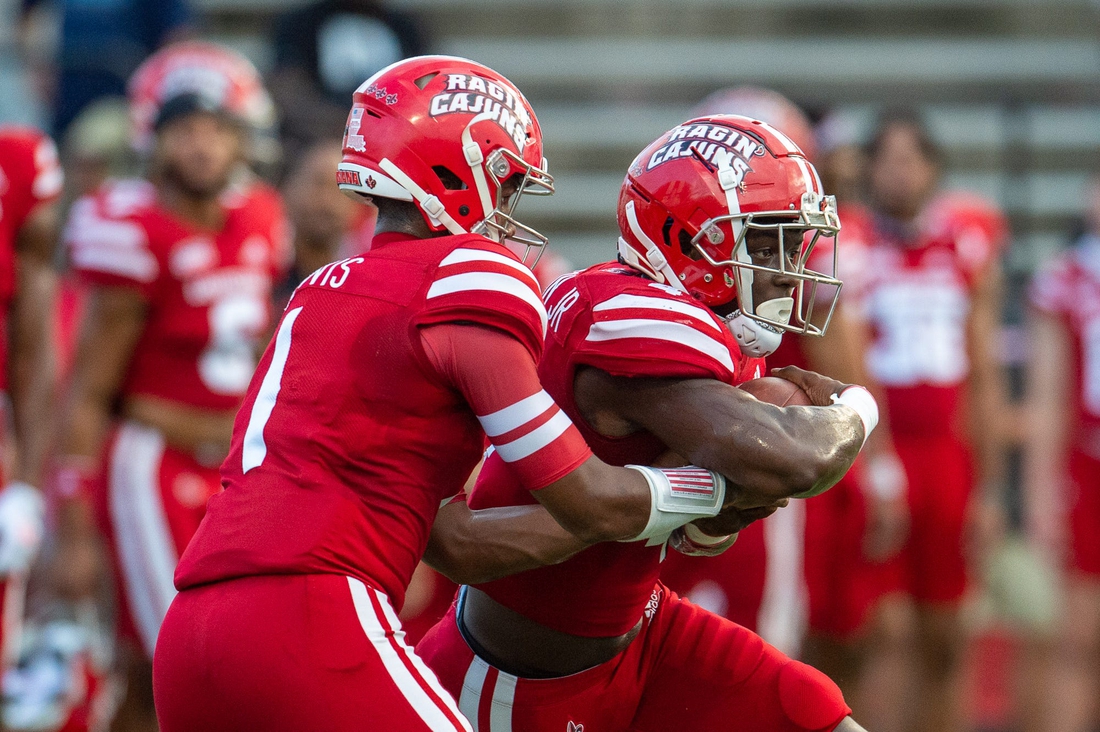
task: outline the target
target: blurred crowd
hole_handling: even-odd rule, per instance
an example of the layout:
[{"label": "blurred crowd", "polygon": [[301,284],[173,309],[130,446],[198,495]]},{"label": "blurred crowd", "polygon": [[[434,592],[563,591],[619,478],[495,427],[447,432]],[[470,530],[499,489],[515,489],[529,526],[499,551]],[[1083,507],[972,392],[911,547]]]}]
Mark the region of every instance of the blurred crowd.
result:
[{"label": "blurred crowd", "polygon": [[[1003,358],[1003,257],[1013,234],[1004,213],[976,194],[941,189],[944,156],[916,109],[883,109],[873,132],[861,140],[839,116],[806,113],[774,91],[738,87],[717,92],[700,103],[697,113],[738,113],[768,121],[804,149],[841,205],[840,270],[845,286],[825,339],[789,337],[768,364],[797,364],[873,389],[885,416],[855,469],[831,491],[748,527],[725,555],[704,559],[669,556],[663,578],[670,587],[821,668],[840,684],[859,721],[872,732],[993,728],[1078,732],[1100,729],[1100,360],[1100,202],[1100,181],[1088,189],[1079,231],[1066,234],[1067,249],[1040,270],[1028,290],[1026,390],[1010,396]],[[238,65],[240,113],[249,131],[241,157],[251,172],[232,171],[249,211],[266,210],[263,316],[250,320],[265,346],[271,321],[301,280],[327,264],[370,248],[373,211],[340,194],[335,182],[350,95],[366,78],[400,58],[431,50],[415,19],[370,0],[323,0],[286,13],[273,26],[274,67],[264,79],[237,53],[192,40],[201,26],[187,2],[24,0],[21,29],[36,90],[52,113],[48,135],[0,125],[0,232],[10,226],[14,251],[0,253],[0,287],[7,319],[7,482],[45,490],[48,528],[40,558],[0,556],[7,578],[3,592],[3,724],[9,729],[155,729],[149,677],[150,640],[141,615],[115,587],[130,582],[118,515],[96,504],[96,476],[128,437],[124,425],[154,423],[182,462],[177,474],[213,475],[197,482],[198,508],[166,519],[196,525],[223,449],[225,401],[193,399],[181,414],[165,404],[187,387],[154,359],[172,344],[144,343],[154,285],[120,227],[109,228],[97,210],[145,194],[129,178],[162,192],[173,188],[171,169],[153,164],[165,110],[150,109],[172,69],[150,71],[149,55],[165,48],[212,55],[215,64]],[[452,601],[454,585],[425,566],[418,571],[401,616],[412,641],[437,621]],[[60,32],[53,56],[36,56],[33,41],[49,4]],[[548,255],[535,271],[544,287],[570,266]],[[1008,486],[1021,487],[1022,521],[1007,519]],[[123,285],[143,294],[133,301],[103,296],[101,290]],[[252,312],[237,299],[227,322],[235,327]],[[128,393],[141,377],[157,383],[136,401]],[[30,151],[29,170],[17,170],[19,145]],[[181,169],[204,151],[176,151]],[[235,220],[215,211],[209,231]],[[191,267],[184,257],[149,266]],[[213,255],[195,247],[191,259]]]}]

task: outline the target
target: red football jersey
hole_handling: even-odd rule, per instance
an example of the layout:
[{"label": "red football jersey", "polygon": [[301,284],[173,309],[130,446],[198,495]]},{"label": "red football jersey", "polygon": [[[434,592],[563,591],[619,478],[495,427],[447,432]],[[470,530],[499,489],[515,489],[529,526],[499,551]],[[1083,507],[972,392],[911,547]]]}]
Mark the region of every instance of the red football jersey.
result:
[{"label": "red football jersey", "polygon": [[154,185],[141,179],[107,183],[100,192],[76,202],[64,234],[74,269],[88,284],[132,288],[149,302],[146,326],[137,344],[122,387],[123,395],[148,395],[204,409],[231,410],[239,405],[253,373],[261,342],[271,322],[271,290],[287,263],[288,241],[283,207],[276,191],[260,183],[229,191],[223,197],[226,219],[220,232],[206,231],[180,219],[158,203]]},{"label": "red football jersey", "polygon": [[[427,544],[430,526],[442,502],[457,494],[482,455],[486,434],[531,491],[547,486],[592,456],[575,427],[540,387],[535,364],[543,346],[546,315],[534,276],[505,248],[479,235],[448,236],[423,240],[387,233],[375,236],[370,252],[328,265],[305,280],[292,297],[272,343],[265,352],[236,421],[230,455],[221,469],[226,490],[210,500],[206,517],[179,564],[175,581],[180,588],[249,574],[336,573],[355,577],[386,593],[399,609],[411,576]],[[461,333],[456,348],[469,348],[482,332],[497,340],[492,350],[474,348],[449,363],[439,332]]]},{"label": "red football jersey", "polygon": [[7,389],[7,316],[16,285],[16,244],[18,235],[27,219],[39,205],[55,200],[61,192],[63,179],[56,148],[51,139],[33,128],[0,126],[0,389]]},{"label": "red football jersey", "polygon": [[903,232],[891,222],[854,207],[842,211],[845,284],[842,296],[871,327],[873,337],[866,356],[869,371],[885,388],[892,430],[897,434],[940,435],[957,432],[969,365],[967,327],[974,287],[1007,240],[1007,226],[1000,212],[979,198],[963,194],[946,194],[932,202],[911,229]]},{"label": "red football jersey", "polygon": [[1100,239],[1093,236],[1087,238],[1076,247],[1060,255],[1037,273],[1031,285],[1029,299],[1032,306],[1059,319],[1071,334],[1072,360],[1075,387],[1072,392],[1074,411],[1072,418],[1074,447],[1100,460]]},{"label": "red football jersey", "polygon": [[[734,385],[763,374],[763,360],[744,358],[727,328],[711,311],[675,289],[653,282],[625,265],[607,263],[559,279],[545,294],[549,322],[546,347],[538,372],[545,388],[577,425],[595,454],[610,465],[649,464],[667,449],[660,440],[645,431],[613,440],[590,430],[576,408],[573,389],[575,372],[587,365],[621,377],[712,378]],[[620,635],[630,630],[641,616],[658,576],[664,546],[614,542],[595,545],[560,564],[537,569],[478,586],[496,601],[548,627],[574,635],[600,637]],[[534,499],[522,490],[509,467],[495,453],[490,455],[468,500],[472,509],[533,503]]]}]

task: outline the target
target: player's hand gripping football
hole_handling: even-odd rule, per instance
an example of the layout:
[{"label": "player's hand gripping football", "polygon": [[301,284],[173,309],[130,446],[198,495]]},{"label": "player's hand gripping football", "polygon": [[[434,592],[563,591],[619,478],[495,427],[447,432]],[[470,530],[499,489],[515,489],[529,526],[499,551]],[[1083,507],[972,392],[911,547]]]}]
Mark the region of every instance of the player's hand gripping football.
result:
[{"label": "player's hand gripping football", "polygon": [[772,369],[771,373],[775,376],[792,382],[804,391],[814,406],[831,406],[834,402],[833,397],[853,385],[844,383],[815,372],[806,370],[793,366]]},{"label": "player's hand gripping football", "polygon": [[703,533],[712,537],[718,537],[735,534],[754,522],[766,518],[780,508],[785,507],[788,503],[789,499],[784,499],[776,505],[745,509],[739,509],[731,505],[725,506],[718,515],[705,519],[700,519],[692,523]]}]

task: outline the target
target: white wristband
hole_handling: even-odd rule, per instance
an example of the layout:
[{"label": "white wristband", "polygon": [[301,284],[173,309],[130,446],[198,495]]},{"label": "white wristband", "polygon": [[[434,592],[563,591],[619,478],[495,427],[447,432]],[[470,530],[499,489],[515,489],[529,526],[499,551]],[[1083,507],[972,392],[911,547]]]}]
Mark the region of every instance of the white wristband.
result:
[{"label": "white wristband", "polygon": [[651,492],[650,514],[645,528],[639,535],[624,541],[634,541],[657,538],[665,539],[674,530],[697,519],[713,517],[720,512],[724,498],[726,480],[719,474],[693,466],[683,468],[663,469],[634,465],[624,466],[636,470],[645,477]]},{"label": "white wristband", "polygon": [[846,406],[852,408],[861,419],[864,429],[863,445],[877,425],[879,416],[877,404],[874,398],[868,390],[861,386],[850,386],[842,391],[839,395],[835,394],[831,397],[834,404],[840,406]]}]

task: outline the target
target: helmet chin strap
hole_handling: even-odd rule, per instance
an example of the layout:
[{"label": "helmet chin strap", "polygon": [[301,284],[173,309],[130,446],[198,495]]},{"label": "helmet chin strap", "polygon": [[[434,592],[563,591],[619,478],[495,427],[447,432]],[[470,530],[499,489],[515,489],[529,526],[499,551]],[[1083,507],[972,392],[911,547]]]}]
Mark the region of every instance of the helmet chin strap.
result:
[{"label": "helmet chin strap", "polygon": [[658,247],[647,235],[640,226],[633,201],[629,201],[625,207],[626,218],[631,231],[639,242],[646,247],[646,253],[644,259],[638,256],[636,250],[632,249],[623,238],[619,238],[619,251],[623,256],[625,261],[639,269],[659,282],[663,279],[664,283],[686,293],[686,288],[668,263],[665,257]]},{"label": "helmet chin strap", "polygon": [[[747,242],[742,237],[744,225],[738,217],[741,215],[740,204],[737,194],[739,181],[736,173],[729,163],[729,157],[722,156],[718,163],[718,181],[725,194],[727,206],[731,219],[731,228],[735,243],[734,256],[738,261],[749,263],[750,259],[747,250]],[[752,287],[754,279],[754,271],[746,267],[735,267],[734,275],[737,279],[738,301],[742,310],[754,314]]]},{"label": "helmet chin strap", "polygon": [[[727,327],[738,343],[743,353],[749,356],[758,358],[770,355],[778,349],[785,331],[745,315],[741,310],[736,310],[725,320]],[[788,323],[793,311],[794,297],[780,297],[761,303],[757,308],[757,315],[777,322]]]},{"label": "helmet chin strap", "polygon": [[473,140],[471,129],[474,124],[491,118],[484,112],[473,117],[464,129],[461,137],[464,156],[471,170],[482,207],[483,215],[483,220],[488,219],[496,209],[496,204],[490,192],[484,169],[485,156],[479,145]]},{"label": "helmet chin strap", "polygon": [[434,225],[443,225],[453,236],[468,233],[462,226],[451,217],[438,197],[425,191],[388,158],[383,158],[378,166],[395,181],[408,191],[428,216]]}]

